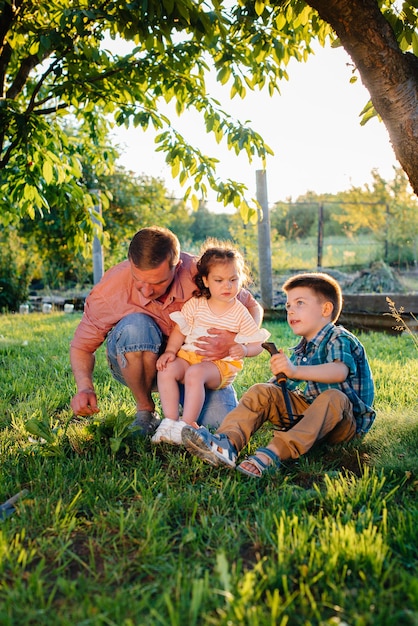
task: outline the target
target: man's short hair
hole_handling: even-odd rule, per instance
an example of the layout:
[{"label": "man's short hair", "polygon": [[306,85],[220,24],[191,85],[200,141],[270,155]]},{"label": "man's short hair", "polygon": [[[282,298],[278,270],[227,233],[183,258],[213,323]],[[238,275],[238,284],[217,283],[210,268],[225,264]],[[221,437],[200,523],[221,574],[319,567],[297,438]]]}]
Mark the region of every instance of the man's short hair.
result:
[{"label": "man's short hair", "polygon": [[129,246],[128,255],[128,259],[139,269],[146,270],[153,269],[161,265],[164,261],[168,260],[171,269],[178,263],[180,256],[180,244],[177,236],[168,229],[160,227],[154,226],[144,228],[138,231],[134,236]]},{"label": "man's short hair", "polygon": [[338,282],[331,276],[325,273],[313,272],[311,273],[303,273],[293,276],[286,280],[282,287],[283,291],[287,294],[291,290],[300,287],[305,287],[309,288],[313,291],[324,301],[330,301],[333,306],[332,322],[336,322],[340,315],[343,302],[342,291]]}]

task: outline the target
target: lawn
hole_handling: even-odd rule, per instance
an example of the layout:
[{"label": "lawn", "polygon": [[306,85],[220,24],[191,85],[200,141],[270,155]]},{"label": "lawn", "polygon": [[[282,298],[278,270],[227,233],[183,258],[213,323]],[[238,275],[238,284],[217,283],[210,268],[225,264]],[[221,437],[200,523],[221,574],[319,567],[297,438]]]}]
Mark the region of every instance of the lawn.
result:
[{"label": "lawn", "polygon": [[[319,447],[297,462],[287,464],[278,475],[256,482],[236,472],[211,468],[179,448],[128,438],[126,428],[135,413],[130,393],[111,379],[102,347],[97,354],[96,380],[101,412],[95,420],[73,418],[68,404],[75,389],[68,361],[69,343],[80,316],[54,313],[0,316],[0,502],[26,489],[13,514],[0,524],[0,624],[5,625],[34,625],[249,626],[298,625],[381,626],[418,625],[418,457],[418,418],[417,395],[418,352],[409,335],[361,334],[375,376],[377,420],[364,440],[335,448]],[[239,395],[252,383],[269,378],[268,353],[249,359],[235,386]],[[276,343],[287,349],[296,342],[285,323],[266,323]],[[268,425],[255,436],[246,453],[267,442],[270,434]]]}]

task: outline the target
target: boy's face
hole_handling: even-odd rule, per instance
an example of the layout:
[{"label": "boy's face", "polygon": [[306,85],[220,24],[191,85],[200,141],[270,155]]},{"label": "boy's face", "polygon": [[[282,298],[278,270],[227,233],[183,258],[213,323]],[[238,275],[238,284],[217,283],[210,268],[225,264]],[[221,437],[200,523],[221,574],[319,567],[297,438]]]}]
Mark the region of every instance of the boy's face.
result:
[{"label": "boy's face", "polygon": [[322,300],[313,290],[308,287],[298,287],[288,291],[286,307],[287,313],[287,319],[290,326],[295,334],[304,337],[309,341],[328,323],[330,322],[332,317],[333,307],[331,302]]}]

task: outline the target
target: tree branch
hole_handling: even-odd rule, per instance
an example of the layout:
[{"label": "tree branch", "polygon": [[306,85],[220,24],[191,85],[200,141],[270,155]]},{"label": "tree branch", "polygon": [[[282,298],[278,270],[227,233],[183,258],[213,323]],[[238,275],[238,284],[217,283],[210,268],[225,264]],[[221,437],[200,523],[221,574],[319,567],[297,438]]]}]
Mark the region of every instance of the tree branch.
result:
[{"label": "tree branch", "polygon": [[[35,87],[32,93],[26,112],[28,113],[32,112],[36,104],[40,104],[35,102],[36,95],[38,94],[45,80],[48,76],[54,69],[58,65],[61,60],[60,58],[56,58],[51,64],[40,78]],[[47,100],[46,98],[42,102]]]},{"label": "tree branch", "polygon": [[0,55],[0,97],[4,96],[5,83],[6,71],[12,55],[12,47],[7,43],[3,45]]},{"label": "tree branch", "polygon": [[6,151],[4,156],[0,161],[0,169],[2,169],[7,166],[13,151],[19,144],[19,138],[16,138],[15,140],[10,143]]},{"label": "tree branch", "polygon": [[6,97],[13,100],[22,90],[27,80],[30,73],[34,67],[42,62],[47,55],[43,58],[39,59],[37,55],[30,55],[23,60],[12,84],[7,92]]},{"label": "tree branch", "polygon": [[3,97],[4,93],[5,78],[7,69],[12,53],[12,49],[10,45],[6,40],[6,36],[19,13],[23,0],[16,0],[13,4],[5,3],[3,9],[0,14],[0,96]]},{"label": "tree branch", "polygon": [[49,108],[34,110],[33,112],[34,114],[39,116],[44,115],[48,115],[54,113],[58,110],[62,110],[70,106],[66,103],[62,103],[60,104]]},{"label": "tree branch", "polygon": [[412,54],[402,52],[393,29],[382,13],[376,0],[307,0],[309,5],[317,10],[321,18],[334,29],[346,51],[350,55],[360,74],[363,83],[369,92],[374,108],[382,119],[388,131],[395,154],[408,176],[414,190],[418,195],[418,152],[416,145],[418,130],[418,74],[415,61],[411,62]]},{"label": "tree branch", "polygon": [[11,27],[11,25],[16,19],[19,13],[24,0],[16,0],[12,3],[3,3],[4,8],[0,14],[0,40],[2,48],[0,49],[1,51],[4,45],[5,38]]}]

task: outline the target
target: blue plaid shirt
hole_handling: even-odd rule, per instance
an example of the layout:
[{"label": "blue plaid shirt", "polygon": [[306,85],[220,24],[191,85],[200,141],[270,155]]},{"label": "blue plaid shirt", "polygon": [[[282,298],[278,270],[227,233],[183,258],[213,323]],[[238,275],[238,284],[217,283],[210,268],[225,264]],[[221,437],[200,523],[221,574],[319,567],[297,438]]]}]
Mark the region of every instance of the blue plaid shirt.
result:
[{"label": "blue plaid shirt", "polygon": [[[341,326],[337,326],[333,323],[329,323],[309,342],[304,337],[294,349],[290,359],[296,366],[315,365],[337,361],[341,361],[347,366],[349,371],[346,380],[341,383],[323,383],[308,381],[302,390],[305,398],[310,404],[321,392],[331,388],[339,389],[348,397],[352,404],[357,426],[356,430],[359,435],[364,435],[371,427],[375,418],[376,414],[372,407],[374,396],[374,381],[363,345],[354,335]],[[289,379],[286,384],[289,389],[294,390],[300,386],[301,382]]]}]

